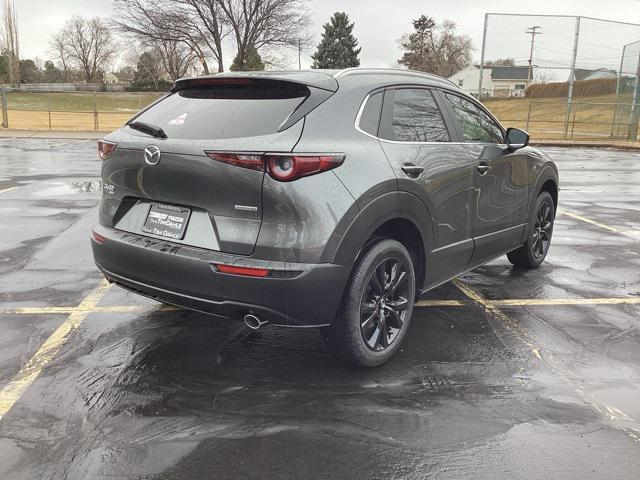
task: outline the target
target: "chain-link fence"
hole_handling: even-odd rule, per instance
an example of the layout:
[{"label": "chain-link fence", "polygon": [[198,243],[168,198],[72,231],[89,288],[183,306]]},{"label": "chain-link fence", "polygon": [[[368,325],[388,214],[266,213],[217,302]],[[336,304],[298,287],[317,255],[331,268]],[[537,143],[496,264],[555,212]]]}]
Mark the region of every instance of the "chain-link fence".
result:
[{"label": "chain-link fence", "polygon": [[[486,13],[480,65],[474,67],[478,70],[477,81],[470,93],[480,96],[504,123],[527,128],[534,138],[596,138],[637,139],[640,110],[639,80],[640,24],[573,16]],[[513,96],[518,98],[497,98],[497,92]]]},{"label": "chain-link fence", "polygon": [[33,130],[110,131],[119,128],[135,113],[164,94],[163,93],[149,92],[40,92],[24,91],[3,87],[0,92],[0,104],[2,109],[1,122],[3,128]]}]

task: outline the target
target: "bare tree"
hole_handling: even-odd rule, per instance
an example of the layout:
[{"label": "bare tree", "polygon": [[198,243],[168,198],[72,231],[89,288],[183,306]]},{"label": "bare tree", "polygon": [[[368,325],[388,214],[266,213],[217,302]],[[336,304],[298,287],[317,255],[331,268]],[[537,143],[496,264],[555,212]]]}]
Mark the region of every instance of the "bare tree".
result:
[{"label": "bare tree", "polygon": [[405,51],[399,62],[411,69],[429,72],[445,77],[449,77],[467,66],[471,59],[472,45],[469,36],[457,34],[455,23],[449,20],[444,20],[439,26],[431,17],[423,16],[413,21],[414,32],[403,36],[400,40],[400,45]]},{"label": "bare tree", "polygon": [[156,48],[160,57],[162,66],[173,82],[174,81],[187,75],[193,68],[198,55],[188,45],[183,42],[172,40],[160,40],[156,42]]},{"label": "bare tree", "polygon": [[515,66],[515,59],[511,58],[499,58],[495,60],[493,60],[485,61],[484,66]]},{"label": "bare tree", "polygon": [[19,38],[17,14],[13,0],[5,0],[3,12],[4,14],[2,29],[2,49],[7,57],[8,69],[8,76],[9,82],[17,86],[20,82],[20,68],[19,45]]},{"label": "bare tree", "polygon": [[559,81],[557,75],[553,72],[549,70],[538,70],[535,75],[532,83],[537,84],[545,84]]},{"label": "bare tree", "polygon": [[219,0],[114,0],[114,8],[119,11],[119,18],[113,21],[115,25],[121,32],[132,35],[138,38],[162,42],[168,42],[177,47],[181,43],[187,45],[191,51],[195,54],[202,65],[205,74],[209,74],[208,58],[212,58],[217,64],[217,71],[224,71],[222,51],[223,40],[227,33],[224,18],[220,7]]},{"label": "bare tree", "polygon": [[67,42],[64,34],[62,31],[52,36],[50,43],[50,52],[59,63],[62,71],[64,83],[69,81],[69,68],[70,64],[67,49]]},{"label": "bare tree", "polygon": [[248,51],[254,47],[258,50],[262,48],[293,47],[297,48],[304,43],[308,43],[309,37],[307,30],[310,23],[310,18],[304,0],[217,0],[232,30],[237,48],[237,54],[234,61],[243,64]]},{"label": "bare tree", "polygon": [[78,16],[73,16],[64,26],[60,34],[68,60],[82,72],[83,78],[87,83],[99,80],[102,73],[117,54],[117,45],[108,25],[99,17],[88,19]]}]

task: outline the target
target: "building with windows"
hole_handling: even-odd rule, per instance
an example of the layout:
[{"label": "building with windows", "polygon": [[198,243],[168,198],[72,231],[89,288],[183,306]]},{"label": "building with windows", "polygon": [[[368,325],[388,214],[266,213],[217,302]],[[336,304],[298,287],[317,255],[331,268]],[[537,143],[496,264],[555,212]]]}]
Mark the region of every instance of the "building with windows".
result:
[{"label": "building with windows", "polygon": [[[482,96],[505,97],[523,96],[527,87],[531,82],[528,80],[529,70],[528,66],[486,66],[483,68],[482,91]],[[465,92],[477,97],[480,72],[480,65],[471,65],[448,78],[454,83],[460,87]]]}]

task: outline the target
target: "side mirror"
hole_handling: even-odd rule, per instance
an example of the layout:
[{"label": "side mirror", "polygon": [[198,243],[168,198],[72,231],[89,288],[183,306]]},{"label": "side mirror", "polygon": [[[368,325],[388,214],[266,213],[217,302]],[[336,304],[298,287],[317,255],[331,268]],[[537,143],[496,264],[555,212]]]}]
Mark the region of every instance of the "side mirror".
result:
[{"label": "side mirror", "polygon": [[506,132],[506,142],[510,150],[514,151],[518,149],[526,147],[529,144],[530,136],[526,131],[517,128],[509,127]]}]

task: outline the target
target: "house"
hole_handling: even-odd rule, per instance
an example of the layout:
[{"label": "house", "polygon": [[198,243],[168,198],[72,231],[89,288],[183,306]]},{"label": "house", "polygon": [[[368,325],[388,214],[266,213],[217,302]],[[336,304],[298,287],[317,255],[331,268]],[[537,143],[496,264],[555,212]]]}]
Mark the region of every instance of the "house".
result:
[{"label": "house", "polygon": [[[504,97],[523,96],[527,86],[531,83],[528,79],[530,69],[526,66],[485,66],[482,70],[483,77],[482,82],[482,95],[487,96]],[[471,65],[453,75],[449,79],[467,93],[478,97],[478,87],[480,71],[479,65]]]},{"label": "house", "polygon": [[118,83],[118,79],[116,75],[112,72],[106,72],[104,75],[104,83],[110,84],[114,84]]},{"label": "house", "polygon": [[[606,78],[617,78],[617,71],[605,68],[593,69],[585,69],[575,68],[575,81],[588,80],[592,80]],[[570,81],[570,78],[567,80]]]}]

